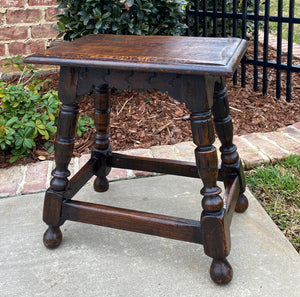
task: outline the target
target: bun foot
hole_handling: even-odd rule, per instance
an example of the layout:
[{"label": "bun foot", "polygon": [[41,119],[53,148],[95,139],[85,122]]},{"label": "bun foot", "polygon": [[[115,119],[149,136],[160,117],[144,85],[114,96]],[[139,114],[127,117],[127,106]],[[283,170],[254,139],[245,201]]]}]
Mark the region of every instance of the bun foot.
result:
[{"label": "bun foot", "polygon": [[59,227],[49,227],[44,234],[43,238],[43,242],[46,247],[50,249],[52,249],[57,248],[60,244],[62,240],[62,233]]},{"label": "bun foot", "polygon": [[220,259],[213,259],[210,269],[210,274],[211,278],[215,283],[220,284],[226,284],[230,282],[232,278],[233,274],[233,269],[225,257],[225,259],[218,260]]},{"label": "bun foot", "polygon": [[94,190],[97,192],[103,192],[107,191],[109,187],[109,183],[106,177],[102,178],[97,177],[94,182]]},{"label": "bun foot", "polygon": [[247,198],[244,194],[242,195],[238,198],[235,208],[235,211],[239,213],[245,212],[248,207],[248,200]]}]

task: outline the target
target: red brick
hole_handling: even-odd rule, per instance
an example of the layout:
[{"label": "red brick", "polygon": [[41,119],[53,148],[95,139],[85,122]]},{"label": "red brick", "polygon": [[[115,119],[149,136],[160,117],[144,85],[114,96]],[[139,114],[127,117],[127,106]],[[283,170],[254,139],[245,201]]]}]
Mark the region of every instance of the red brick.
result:
[{"label": "red brick", "polygon": [[133,171],[133,172],[136,178],[137,177],[145,177],[152,176],[153,174],[152,172],[144,171]]},{"label": "red brick", "polygon": [[265,136],[269,139],[274,141],[278,145],[284,149],[289,151],[291,153],[298,155],[300,155],[300,143],[289,137],[282,132],[280,132],[276,131],[278,132],[273,132],[265,133],[264,136]]},{"label": "red brick", "polygon": [[115,180],[123,178],[127,178],[127,169],[113,168],[112,167],[111,171],[107,177],[109,181]]},{"label": "red brick", "polygon": [[83,154],[79,159],[79,169],[80,169],[88,162],[91,157],[91,155],[89,154]]},{"label": "red brick", "polygon": [[40,21],[42,17],[42,11],[38,9],[27,9],[25,10],[8,10],[7,13],[7,24],[11,24],[30,23],[35,23]]},{"label": "red brick", "polygon": [[52,169],[52,162],[50,161],[44,161],[37,163],[28,165],[25,175],[25,182],[22,190],[22,194],[28,194],[42,191],[46,190],[47,186],[47,181],[48,171]]},{"label": "red brick", "polygon": [[282,131],[288,134],[293,138],[297,140],[299,143],[300,141],[300,129],[296,127],[298,123],[296,123],[296,124],[285,127],[278,130],[278,131]]},{"label": "red brick", "polygon": [[9,54],[12,55],[27,55],[41,51],[45,49],[45,45],[44,41],[30,41],[25,43],[21,42],[14,42],[9,44]]},{"label": "red brick", "polygon": [[0,25],[3,25],[5,20],[5,13],[0,13]]},{"label": "red brick", "polygon": [[0,31],[1,41],[15,40],[22,39],[26,39],[28,36],[28,28],[23,26],[19,27],[17,27],[1,28]]},{"label": "red brick", "polygon": [[220,151],[221,143],[219,139],[220,138],[216,138],[214,143],[213,144],[216,148],[217,150],[218,164],[221,164],[221,153]]},{"label": "red brick", "polygon": [[294,124],[291,126],[295,127],[295,128],[300,130],[300,122],[298,122]]},{"label": "red brick", "polygon": [[174,144],[178,152],[177,157],[177,159],[184,161],[191,162],[195,163],[195,156],[194,151],[196,146],[192,143],[194,142],[184,142],[180,143]]},{"label": "red brick", "polygon": [[161,146],[154,146],[150,148],[150,149],[152,153],[154,158],[169,159],[176,160],[177,158],[177,154],[175,153],[174,146],[170,145],[163,145]]},{"label": "red brick", "polygon": [[42,5],[46,6],[53,5],[57,5],[57,1],[55,0],[29,0],[28,3],[31,6],[37,6]]},{"label": "red brick", "polygon": [[45,12],[45,17],[46,21],[47,21],[51,22],[49,21],[56,22],[57,20],[57,15],[62,14],[64,10],[62,9],[55,8],[53,7],[49,7],[51,8],[47,8]]},{"label": "red brick", "polygon": [[142,149],[133,149],[125,151],[121,151],[120,153],[127,155],[137,156],[144,157],[153,157],[150,150],[148,149],[144,149],[140,148]]},{"label": "red brick", "polygon": [[[129,150],[121,152],[122,153],[128,155],[143,157],[153,157],[152,153],[151,153],[150,149],[131,149],[133,150]],[[150,172],[145,171],[133,170],[133,172],[135,175],[136,176],[148,176],[153,174]]]},{"label": "red brick", "polygon": [[250,143],[257,147],[260,150],[272,160],[279,159],[281,159],[289,155],[289,153],[281,149],[269,141],[263,138],[260,134],[256,133],[254,133],[247,135],[243,136],[243,138],[247,139]]},{"label": "red brick", "polygon": [[53,25],[51,24],[43,24],[45,25],[32,26],[31,34],[32,38],[49,38],[54,37],[58,34],[57,33],[53,28]]},{"label": "red brick", "polygon": [[237,147],[238,152],[240,157],[244,162],[246,171],[247,170],[251,169],[255,166],[270,162],[269,158],[266,156],[264,154],[248,144],[249,143],[242,138],[244,137],[234,136],[233,141],[233,142]]},{"label": "red brick", "polygon": [[23,177],[22,168],[19,166],[15,166],[8,169],[0,169],[0,181],[1,179],[0,188],[0,197],[12,196],[13,195],[17,194],[18,189]]},{"label": "red brick", "polygon": [[0,7],[6,8],[7,7],[24,7],[24,0],[0,0]]},{"label": "red brick", "polygon": [[0,56],[5,56],[5,45],[4,44],[0,44]]},{"label": "red brick", "polygon": [[69,164],[68,169],[70,172],[70,176],[68,177],[69,181],[77,172],[78,170],[77,166],[78,168],[78,158],[71,158],[71,160]]}]

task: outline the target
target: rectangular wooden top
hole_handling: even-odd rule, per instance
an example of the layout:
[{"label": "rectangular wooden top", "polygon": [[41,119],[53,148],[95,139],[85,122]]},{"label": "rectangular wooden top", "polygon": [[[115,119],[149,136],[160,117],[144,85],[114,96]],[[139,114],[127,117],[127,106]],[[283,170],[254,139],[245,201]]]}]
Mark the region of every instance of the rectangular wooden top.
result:
[{"label": "rectangular wooden top", "polygon": [[45,64],[80,67],[94,67],[112,69],[139,70],[140,71],[156,71],[198,74],[224,75],[229,76],[234,72],[247,47],[247,41],[236,38],[211,38],[199,37],[165,36],[103,35],[89,35],[82,38],[48,49],[41,53],[30,56],[25,59],[25,63]]}]

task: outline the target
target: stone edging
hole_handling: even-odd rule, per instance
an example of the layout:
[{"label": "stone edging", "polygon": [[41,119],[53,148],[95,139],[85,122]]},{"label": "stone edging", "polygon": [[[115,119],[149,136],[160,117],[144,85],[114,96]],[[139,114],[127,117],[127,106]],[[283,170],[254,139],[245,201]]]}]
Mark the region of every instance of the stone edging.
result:
[{"label": "stone edging", "polygon": [[[274,132],[262,133],[254,133],[242,136],[234,136],[234,143],[237,145],[239,153],[244,162],[247,171],[256,165],[269,163],[277,159],[281,159],[291,154],[300,155],[300,122],[293,125],[280,129]],[[54,161],[42,161],[38,163],[30,164],[23,166],[16,166],[6,169],[0,169],[0,197],[7,197],[30,194],[45,191],[49,186],[52,171],[54,167]],[[121,153],[147,157],[175,159],[185,161],[194,162],[194,151],[195,145],[191,142],[184,142],[173,145],[155,146],[148,149],[139,149],[124,151]],[[107,178],[111,181],[156,175],[155,173],[113,168]],[[79,158],[72,158],[70,165],[71,176],[89,160],[89,155],[83,155]],[[218,138],[215,143],[216,148],[220,146]]]},{"label": "stone edging", "polygon": [[[270,34],[269,33],[268,40],[268,46],[272,47],[273,49],[277,50],[277,36]],[[294,57],[300,59],[300,45],[296,43],[293,43],[293,52],[292,52]],[[287,53],[288,51],[288,41],[284,39],[282,39],[282,47],[281,49],[282,53]],[[264,44],[264,33],[265,32],[261,31],[259,33],[258,39],[260,43]]]}]

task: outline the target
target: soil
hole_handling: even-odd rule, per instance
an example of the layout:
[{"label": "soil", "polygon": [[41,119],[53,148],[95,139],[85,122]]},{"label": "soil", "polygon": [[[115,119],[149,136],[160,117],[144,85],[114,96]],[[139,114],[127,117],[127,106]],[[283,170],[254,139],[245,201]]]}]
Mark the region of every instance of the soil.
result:
[{"label": "soil", "polygon": [[[157,145],[165,145],[192,140],[190,125],[188,118],[189,112],[182,103],[175,100],[167,94],[154,90],[148,90],[140,93],[130,90],[120,91],[112,90],[111,103],[111,143],[114,150],[124,150],[136,148],[147,148]],[[300,74],[293,73],[292,100],[291,104],[285,101],[285,78],[283,72],[282,79],[282,100],[275,99],[276,81],[276,72],[269,68],[268,75],[268,95],[262,95],[260,88],[257,93],[253,91],[253,66],[247,65],[246,79],[247,83],[246,88],[241,88],[239,83],[235,86],[230,79],[227,85],[228,95],[234,127],[234,134],[241,135],[256,132],[265,132],[274,131],[280,128],[300,121]],[[90,129],[80,138],[76,137],[74,156],[79,156],[83,153],[88,153],[93,143],[94,130]],[[28,157],[17,160],[15,164],[25,164],[43,159],[53,159],[53,154],[49,154],[41,141]],[[87,96],[80,105],[80,115],[93,116],[93,98]],[[48,84],[53,90],[58,88],[58,72],[40,76],[42,80],[49,77],[52,81]],[[12,166],[8,161],[11,155],[6,152],[0,152],[0,168]],[[276,51],[269,49],[269,60],[276,61]],[[262,75],[262,67],[258,68],[260,83]],[[15,83],[18,78],[10,78],[8,83]],[[252,47],[251,43],[247,54],[251,56]],[[292,62],[299,65],[299,61]]]}]

